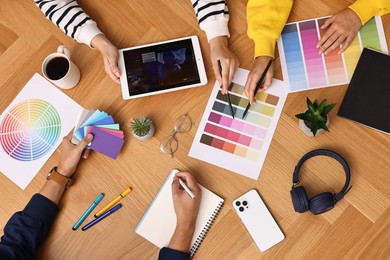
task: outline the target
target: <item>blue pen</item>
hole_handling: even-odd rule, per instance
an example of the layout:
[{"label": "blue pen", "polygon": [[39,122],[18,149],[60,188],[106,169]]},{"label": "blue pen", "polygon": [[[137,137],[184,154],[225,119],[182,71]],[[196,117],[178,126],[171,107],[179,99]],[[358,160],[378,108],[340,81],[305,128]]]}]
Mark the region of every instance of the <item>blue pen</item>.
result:
[{"label": "blue pen", "polygon": [[80,218],[75,224],[72,229],[75,230],[82,224],[87,217],[93,210],[97,205],[103,198],[104,197],[104,193],[102,193],[98,195],[98,196],[90,206],[83,214]]},{"label": "blue pen", "polygon": [[87,224],[83,227],[82,226],[82,231],[84,231],[88,229],[102,220],[122,207],[122,204],[117,204],[109,210],[99,217],[93,220]]}]

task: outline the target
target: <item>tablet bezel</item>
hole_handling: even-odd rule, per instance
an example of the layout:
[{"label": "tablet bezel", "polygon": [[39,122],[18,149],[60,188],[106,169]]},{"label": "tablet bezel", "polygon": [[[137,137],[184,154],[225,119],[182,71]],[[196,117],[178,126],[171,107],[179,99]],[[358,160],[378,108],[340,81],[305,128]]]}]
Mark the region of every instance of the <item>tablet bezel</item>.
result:
[{"label": "tablet bezel", "polygon": [[[158,94],[170,92],[190,88],[202,86],[207,84],[207,77],[202,56],[201,50],[198,38],[196,35],[186,37],[173,39],[165,41],[148,44],[127,48],[119,50],[119,57],[118,66],[121,71],[120,84],[121,82],[122,95],[124,100],[130,99],[148,96]],[[185,40],[190,39],[192,44],[194,52],[196,64],[198,71],[200,82],[198,83],[176,87],[170,88],[171,89],[160,90],[133,96],[130,95],[128,87],[127,73],[125,68],[124,59],[124,52],[130,50],[138,49],[146,47],[157,46],[163,44]]]}]

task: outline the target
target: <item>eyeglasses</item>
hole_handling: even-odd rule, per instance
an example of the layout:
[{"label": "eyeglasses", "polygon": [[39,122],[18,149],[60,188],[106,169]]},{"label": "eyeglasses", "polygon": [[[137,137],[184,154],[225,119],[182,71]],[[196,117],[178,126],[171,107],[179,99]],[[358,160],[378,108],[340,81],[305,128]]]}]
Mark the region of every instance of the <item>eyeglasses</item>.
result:
[{"label": "eyeglasses", "polygon": [[182,115],[175,120],[173,130],[170,135],[166,137],[161,141],[160,146],[160,151],[167,154],[172,158],[174,153],[177,151],[178,147],[178,143],[175,137],[176,133],[185,133],[189,132],[193,124],[193,123],[188,115]]}]

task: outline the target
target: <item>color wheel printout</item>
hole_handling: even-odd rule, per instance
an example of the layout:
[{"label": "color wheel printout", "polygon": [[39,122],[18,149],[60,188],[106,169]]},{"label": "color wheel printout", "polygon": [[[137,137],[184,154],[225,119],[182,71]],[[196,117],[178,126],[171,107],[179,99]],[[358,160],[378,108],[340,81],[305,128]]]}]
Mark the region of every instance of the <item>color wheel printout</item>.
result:
[{"label": "color wheel printout", "polygon": [[0,171],[20,187],[24,189],[34,177],[49,158],[61,142],[63,137],[69,133],[73,126],[75,120],[81,107],[71,99],[38,74],[35,74],[13,101],[0,116]]},{"label": "color wheel printout", "polygon": [[191,148],[189,154],[190,156],[257,180],[263,164],[283,107],[286,99],[286,95],[284,89],[284,84],[281,80],[274,79],[272,84],[266,92],[261,92],[256,95],[257,104],[253,104],[244,119],[241,119],[248,101],[244,93],[244,87],[249,71],[242,69],[238,69],[233,80],[234,84],[229,91],[235,115],[235,119],[232,118],[227,99],[227,95],[222,95],[218,81],[215,84],[201,121]]}]

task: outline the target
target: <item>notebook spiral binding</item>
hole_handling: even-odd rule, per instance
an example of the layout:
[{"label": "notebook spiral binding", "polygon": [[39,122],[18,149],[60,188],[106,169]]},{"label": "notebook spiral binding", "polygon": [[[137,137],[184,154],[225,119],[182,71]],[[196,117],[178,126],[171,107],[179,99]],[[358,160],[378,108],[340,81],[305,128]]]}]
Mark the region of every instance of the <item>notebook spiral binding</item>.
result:
[{"label": "notebook spiral binding", "polygon": [[211,227],[220,211],[225,202],[221,201],[216,208],[212,215],[207,222],[207,223],[200,234],[197,238],[194,243],[191,247],[189,252],[190,254],[190,258],[192,258],[196,252],[198,248],[202,242],[205,236]]}]

